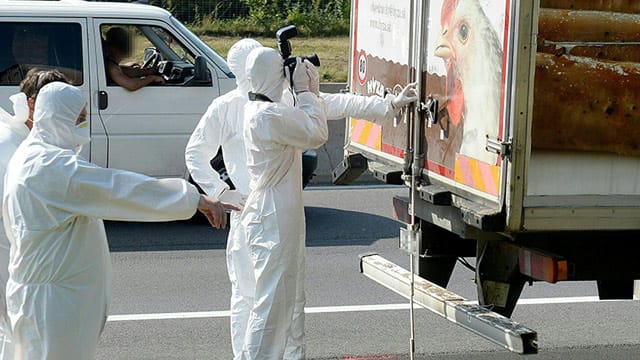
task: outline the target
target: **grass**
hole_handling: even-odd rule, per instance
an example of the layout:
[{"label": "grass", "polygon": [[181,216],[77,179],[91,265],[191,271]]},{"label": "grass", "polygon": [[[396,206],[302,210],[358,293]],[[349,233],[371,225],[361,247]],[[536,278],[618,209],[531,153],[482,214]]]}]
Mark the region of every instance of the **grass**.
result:
[{"label": "grass", "polygon": [[[319,57],[321,65],[318,69],[321,82],[346,82],[348,74],[349,48],[349,36],[338,36],[336,37],[297,37],[290,40],[292,47],[292,55],[297,56],[305,56],[315,52]],[[226,59],[229,48],[243,37],[201,35],[198,36],[220,55]],[[152,45],[146,40],[139,35],[133,40],[134,48],[132,55],[124,62],[140,62],[143,57],[144,48]],[[277,43],[275,37],[252,37],[263,45],[277,49]]]},{"label": "grass", "polygon": [[[314,52],[318,54],[321,64],[320,68],[318,69],[321,82],[346,82],[348,73],[349,47],[349,36],[341,36],[339,37],[324,37],[320,38],[306,37],[295,38],[291,39],[292,51],[294,56],[305,56]],[[222,56],[226,58],[229,48],[242,37],[200,35],[201,39]],[[271,38],[265,37],[255,37],[255,39],[265,46],[271,47],[277,49],[277,45],[275,37]]]}]

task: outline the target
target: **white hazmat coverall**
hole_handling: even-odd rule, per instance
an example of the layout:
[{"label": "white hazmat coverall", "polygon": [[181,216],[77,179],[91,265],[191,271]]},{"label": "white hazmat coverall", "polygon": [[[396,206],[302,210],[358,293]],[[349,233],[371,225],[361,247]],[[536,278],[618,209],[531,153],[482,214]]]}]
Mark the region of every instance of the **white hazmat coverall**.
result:
[{"label": "white hazmat coverall", "polygon": [[39,93],[35,109],[33,130],[11,159],[6,176],[3,210],[5,221],[11,223],[9,237],[12,245],[7,288],[7,307],[13,332],[15,357],[21,359],[95,359],[97,342],[107,317],[110,300],[111,266],[103,219],[114,220],[162,221],[188,219],[195,213],[200,196],[196,188],[180,178],[159,180],[127,171],[101,168],[81,158],[75,151],[90,140],[87,123],[76,126],[75,123],[86,103],[80,90],[70,85],[54,82],[43,87]]},{"label": "white hazmat coverall", "polygon": [[[215,99],[204,114],[190,138],[185,151],[186,164],[191,176],[207,195],[228,201],[224,196],[230,193],[229,187],[212,167],[210,161],[216,154],[220,146],[223,150],[225,163],[228,174],[240,196],[246,197],[249,192],[249,176],[247,168],[243,135],[244,106],[247,101],[250,88],[245,71],[246,59],[251,50],[263,46],[253,39],[241,39],[230,48],[227,59],[229,67],[236,76],[237,88],[230,92]],[[239,220],[240,211],[232,211],[230,217],[230,227],[227,242],[226,254],[228,274],[232,287],[230,305],[230,329],[234,356],[240,355],[247,323],[253,301],[255,283],[245,237],[245,230]]]},{"label": "white hazmat coverall", "polygon": [[[398,95],[388,94],[383,98],[378,96],[364,96],[352,94],[338,94],[320,93],[321,102],[326,112],[327,120],[333,120],[342,119],[348,116],[373,121],[391,121],[403,107],[417,100],[417,96],[414,90],[416,83],[408,84]],[[287,343],[284,359],[289,360],[304,358],[306,354],[305,345],[304,320],[304,307],[306,302],[303,286],[301,291],[297,291],[290,333]],[[293,104],[293,98],[288,90],[282,100],[288,104]],[[299,281],[304,281],[304,272],[300,272],[302,277]]]},{"label": "white hazmat coverall", "polygon": [[[297,295],[304,292],[305,240],[305,222],[302,195],[302,180],[301,153],[303,149],[319,147],[327,141],[328,132],[324,109],[316,95],[308,91],[298,95],[298,106],[294,108],[280,102],[284,84],[282,58],[274,49],[260,48],[252,51],[247,60],[247,73],[253,92],[265,96],[272,101],[250,101],[245,107],[245,126],[244,133],[251,192],[245,205],[241,220],[246,229],[253,269],[256,282],[254,305],[250,316],[241,359],[283,359],[287,340],[290,334],[294,308]],[[296,71],[306,71],[306,64],[298,64]]]},{"label": "white hazmat coverall", "polygon": [[0,360],[8,360],[13,358],[10,324],[6,310],[5,293],[6,284],[8,279],[8,269],[10,250],[10,243],[6,235],[3,223],[2,214],[2,194],[4,187],[4,178],[9,161],[20,144],[29,135],[29,128],[25,125],[28,115],[28,108],[26,96],[23,92],[10,97],[13,103],[14,115],[9,114],[0,107]]},{"label": "white hazmat coverall", "polygon": [[[245,195],[249,193],[249,177],[247,168],[243,135],[244,104],[248,101],[247,93],[250,89],[245,70],[245,62],[250,51],[263,45],[252,39],[241,39],[230,48],[227,60],[229,67],[236,76],[237,88],[213,101],[192,134],[185,151],[186,164],[192,178],[207,194],[218,198],[228,192],[228,186],[211,166],[210,161],[216,154],[220,146],[223,150],[226,170],[238,193]],[[232,285],[230,326],[234,356],[238,357],[244,341],[244,335],[249,315],[253,302],[255,284],[243,227],[239,220],[240,212],[231,212],[229,234],[227,244],[227,264],[229,276]],[[389,94],[385,99],[375,96],[366,97],[349,94],[331,94],[321,93],[328,119],[340,119],[349,116],[372,120],[393,118],[395,112],[391,102],[397,97]],[[294,353],[304,335],[292,332],[291,347]],[[296,309],[294,318],[303,320],[304,316],[295,315],[303,312]],[[303,301],[295,303],[304,305]]]}]

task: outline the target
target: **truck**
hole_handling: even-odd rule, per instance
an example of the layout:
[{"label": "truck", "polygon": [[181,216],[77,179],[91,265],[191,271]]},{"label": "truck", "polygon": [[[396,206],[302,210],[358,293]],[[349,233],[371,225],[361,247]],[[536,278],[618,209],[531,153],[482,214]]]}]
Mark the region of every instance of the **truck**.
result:
[{"label": "truck", "polygon": [[[432,311],[512,351],[525,354],[537,352],[537,332],[510,319],[525,283],[595,280],[600,299],[633,299],[635,279],[640,279],[640,264],[637,260],[640,234],[639,138],[640,121],[640,3],[632,1],[542,0],[525,1],[515,0],[352,0],[348,91],[366,96],[381,96],[416,81],[420,100],[391,122],[378,122],[354,118],[345,119],[344,158],[333,171],[334,184],[348,184],[367,170],[384,183],[406,185],[409,194],[393,198],[394,215],[408,225],[400,232],[400,246],[410,254],[408,271],[374,253],[360,256],[361,273]],[[475,273],[477,305],[445,289],[457,261],[475,257],[475,264],[466,263]]]}]

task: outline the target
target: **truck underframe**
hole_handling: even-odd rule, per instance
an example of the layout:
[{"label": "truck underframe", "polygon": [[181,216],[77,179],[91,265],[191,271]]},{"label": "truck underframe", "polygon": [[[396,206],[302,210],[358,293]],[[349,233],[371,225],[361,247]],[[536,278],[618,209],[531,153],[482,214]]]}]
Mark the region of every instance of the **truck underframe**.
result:
[{"label": "truck underframe", "polygon": [[[537,352],[537,333],[509,319],[525,285],[540,281],[551,283],[562,281],[596,281],[600,299],[634,299],[634,280],[640,278],[640,266],[636,261],[640,248],[637,241],[639,231],[569,231],[505,233],[505,214],[455,196],[438,185],[419,185],[419,196],[412,212],[418,221],[417,258],[414,270],[416,277],[412,291],[409,279],[410,272],[374,254],[361,256],[361,271],[367,276],[407,298],[413,294],[418,304],[512,351],[525,354]],[[446,289],[455,266],[459,260],[474,272],[478,299],[476,306]],[[370,163],[356,155],[351,160],[348,156],[334,174],[334,180],[357,177]],[[410,196],[396,196],[393,200],[394,217],[407,224],[411,223]],[[389,184],[402,184],[400,175],[378,170],[372,172],[379,179]],[[469,264],[464,258],[475,258],[475,264]]]},{"label": "truck underframe", "polygon": [[[479,213],[464,215],[470,209],[461,209],[451,205],[439,205],[423,200],[417,204],[416,213],[421,220],[421,236],[419,247],[418,275],[445,288],[458,258],[476,257],[475,272],[479,304],[491,305],[494,311],[508,317],[512,314],[524,285],[538,281],[553,283],[560,281],[597,281],[599,299],[633,299],[634,280],[640,278],[640,267],[637,262],[637,255],[640,249],[637,240],[640,235],[637,231],[575,231],[502,234],[491,228],[501,223],[493,216],[489,222]],[[408,221],[403,214],[408,214],[408,197],[395,197],[394,202],[395,213],[399,220]],[[474,224],[481,224],[484,228],[473,227],[466,219],[477,219]],[[450,227],[446,229],[434,224],[433,218],[440,224],[446,223]]]}]

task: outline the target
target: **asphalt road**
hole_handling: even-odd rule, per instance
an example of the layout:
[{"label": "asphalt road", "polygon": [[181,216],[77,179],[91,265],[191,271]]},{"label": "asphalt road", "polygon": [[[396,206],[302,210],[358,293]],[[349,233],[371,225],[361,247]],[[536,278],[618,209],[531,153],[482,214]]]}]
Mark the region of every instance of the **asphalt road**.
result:
[{"label": "asphalt road", "polygon": [[[107,223],[107,231],[112,252],[114,279],[111,315],[99,344],[98,359],[232,359],[228,323],[228,301],[230,294],[224,255],[226,232],[191,222],[166,223]],[[318,188],[305,191],[307,226],[307,312],[306,323],[308,359],[375,360],[408,360],[409,318],[406,300],[361,275],[358,269],[358,254],[375,251],[392,261],[408,267],[409,257],[396,247],[400,224],[391,218],[391,197],[406,192],[404,188],[384,187],[360,188]],[[640,303],[636,301],[597,301],[595,284],[591,282],[570,282],[553,285],[538,283],[526,288],[512,318],[538,332],[539,354],[526,357],[537,359],[640,359],[640,337],[637,329],[640,322]],[[423,309],[416,311],[416,359],[520,359],[522,355],[515,355]],[[469,299],[475,299],[473,273],[461,266],[457,266],[448,288]]]}]

